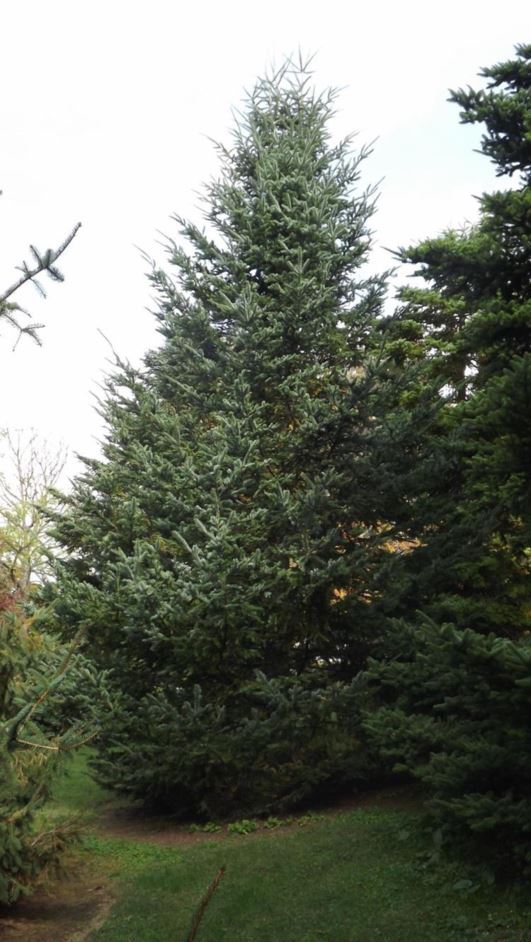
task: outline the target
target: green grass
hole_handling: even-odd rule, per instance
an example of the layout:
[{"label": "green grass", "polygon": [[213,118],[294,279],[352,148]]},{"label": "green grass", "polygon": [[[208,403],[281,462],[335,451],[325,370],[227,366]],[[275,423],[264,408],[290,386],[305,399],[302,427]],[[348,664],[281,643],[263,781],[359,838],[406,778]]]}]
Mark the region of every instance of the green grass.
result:
[{"label": "green grass", "polygon": [[[207,910],[198,935],[198,942],[325,942],[525,942],[531,938],[531,903],[525,913],[522,900],[516,892],[488,889],[465,895],[453,886],[466,875],[453,864],[422,872],[418,866],[419,838],[415,836],[414,813],[364,808],[347,814],[310,821],[304,828],[282,829],[250,835],[234,834],[222,840],[174,848],[137,841],[109,839],[96,831],[86,841],[86,851],[97,866],[108,870],[116,882],[118,900],[106,924],[92,935],[89,942],[184,942],[196,904],[222,865],[227,871]],[[62,809],[82,810],[85,800],[95,809],[105,803],[108,796],[87,780],[82,758],[73,765],[57,793]],[[406,828],[410,836],[403,840]]]},{"label": "green grass", "polygon": [[116,799],[98,784],[91,775],[88,766],[90,749],[81,749],[74,752],[69,756],[64,773],[55,784],[51,809],[54,815],[80,815],[89,819],[95,817],[105,806],[116,803]]}]

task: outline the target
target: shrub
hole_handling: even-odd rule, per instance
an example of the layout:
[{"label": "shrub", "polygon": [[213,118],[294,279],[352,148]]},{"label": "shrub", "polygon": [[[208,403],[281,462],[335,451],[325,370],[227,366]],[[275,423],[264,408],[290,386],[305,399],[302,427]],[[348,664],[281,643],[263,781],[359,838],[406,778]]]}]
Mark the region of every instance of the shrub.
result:
[{"label": "shrub", "polygon": [[427,621],[417,628],[396,625],[402,652],[392,659],[370,663],[369,677],[378,690],[381,705],[374,714],[366,714],[364,726],[371,742],[397,771],[407,771],[427,786],[431,795],[428,805],[431,819],[440,839],[467,852],[474,860],[491,865],[497,872],[531,874],[531,641],[527,636],[518,642],[448,626],[439,627]]}]

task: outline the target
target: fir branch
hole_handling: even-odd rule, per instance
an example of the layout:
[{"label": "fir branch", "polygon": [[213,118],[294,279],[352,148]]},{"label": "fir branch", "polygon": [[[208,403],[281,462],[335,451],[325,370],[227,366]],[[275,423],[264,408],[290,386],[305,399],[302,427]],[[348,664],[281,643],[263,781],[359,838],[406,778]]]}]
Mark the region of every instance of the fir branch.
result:
[{"label": "fir branch", "polygon": [[14,718],[8,730],[6,740],[8,744],[18,741],[18,736],[19,730],[23,728],[39,707],[46,701],[49,696],[60,684],[76,651],[80,641],[86,630],[86,626],[82,626],[75,635],[71,645],[61,663],[55,676],[42,693],[30,704],[25,705]]},{"label": "fir branch", "polygon": [[58,271],[54,268],[54,264],[70,244],[81,227],[80,221],[75,226],[71,232],[56,250],[48,250],[42,258],[32,245],[30,248],[38,261],[34,268],[28,268],[25,262],[21,268],[22,272],[21,277],[8,288],[4,293],[0,294],[0,306],[4,304],[7,300],[10,297],[26,283],[32,280],[39,274],[47,270],[55,280],[58,280]]}]

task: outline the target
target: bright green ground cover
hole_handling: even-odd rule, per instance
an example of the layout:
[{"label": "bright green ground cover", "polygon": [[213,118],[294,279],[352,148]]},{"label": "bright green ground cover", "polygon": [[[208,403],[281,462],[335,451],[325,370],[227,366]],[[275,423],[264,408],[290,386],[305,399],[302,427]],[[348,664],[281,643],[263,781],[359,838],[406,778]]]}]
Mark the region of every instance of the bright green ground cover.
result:
[{"label": "bright green ground cover", "polygon": [[[522,891],[483,889],[471,894],[455,888],[455,883],[469,876],[454,865],[421,870],[417,856],[423,845],[414,830],[415,813],[365,808],[312,821],[303,827],[262,832],[248,836],[233,835],[219,841],[172,847],[107,837],[100,831],[92,831],[86,842],[86,851],[97,868],[110,872],[119,898],[106,924],[91,937],[92,942],[184,942],[195,906],[222,865],[227,872],[212,900],[198,934],[198,942],[259,942],[452,942],[527,942],[531,937],[531,899]],[[57,791],[57,809],[96,813],[107,796],[89,778],[79,758]]]}]

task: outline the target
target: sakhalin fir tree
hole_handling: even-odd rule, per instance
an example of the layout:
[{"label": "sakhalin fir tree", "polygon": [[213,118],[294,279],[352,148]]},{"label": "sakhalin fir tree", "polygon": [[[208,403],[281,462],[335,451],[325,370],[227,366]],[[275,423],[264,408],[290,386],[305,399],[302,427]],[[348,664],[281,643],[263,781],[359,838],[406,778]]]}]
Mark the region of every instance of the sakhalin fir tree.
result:
[{"label": "sakhalin fir tree", "polygon": [[169,270],[152,269],[162,347],[148,355],[140,372],[122,365],[110,380],[103,408],[107,426],[103,460],[86,462],[56,529],[68,555],[58,571],[55,612],[67,634],[86,623],[91,656],[110,669],[114,692],[104,722],[97,768],[107,784],[173,808],[214,814],[235,809],[263,809],[290,805],[321,784],[363,775],[351,681],[373,646],[381,619],[379,608],[398,500],[388,441],[396,439],[381,406],[390,389],[375,328],[384,295],[385,279],[366,275],[373,196],[360,190],[360,166],[367,153],[330,140],[334,93],[316,96],[305,68],[288,66],[257,83],[228,148],[220,147],[221,176],[206,189],[205,230],[178,218],[182,241],[169,243]]}]

